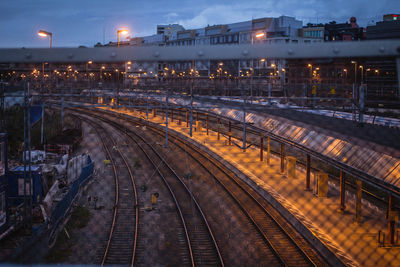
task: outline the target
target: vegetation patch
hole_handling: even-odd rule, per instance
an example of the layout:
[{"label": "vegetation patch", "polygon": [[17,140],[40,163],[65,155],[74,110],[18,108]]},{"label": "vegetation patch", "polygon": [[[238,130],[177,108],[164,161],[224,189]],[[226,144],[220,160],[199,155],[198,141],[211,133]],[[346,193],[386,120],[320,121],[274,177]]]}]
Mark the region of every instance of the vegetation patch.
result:
[{"label": "vegetation patch", "polygon": [[56,263],[65,262],[72,253],[72,248],[78,239],[79,235],[77,230],[85,227],[88,223],[90,219],[91,214],[89,209],[81,206],[77,206],[72,213],[69,220],[65,227],[60,233],[57,238],[56,242],[53,248],[49,252],[45,259],[46,263]]}]

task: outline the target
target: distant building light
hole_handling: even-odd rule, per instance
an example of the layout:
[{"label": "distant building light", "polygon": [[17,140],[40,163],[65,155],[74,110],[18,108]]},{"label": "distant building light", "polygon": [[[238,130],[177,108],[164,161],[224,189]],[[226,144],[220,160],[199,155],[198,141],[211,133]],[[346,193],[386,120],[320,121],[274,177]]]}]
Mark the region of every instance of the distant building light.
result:
[{"label": "distant building light", "polygon": [[266,34],[264,33],[259,33],[255,35],[256,38],[260,38],[264,36]]}]

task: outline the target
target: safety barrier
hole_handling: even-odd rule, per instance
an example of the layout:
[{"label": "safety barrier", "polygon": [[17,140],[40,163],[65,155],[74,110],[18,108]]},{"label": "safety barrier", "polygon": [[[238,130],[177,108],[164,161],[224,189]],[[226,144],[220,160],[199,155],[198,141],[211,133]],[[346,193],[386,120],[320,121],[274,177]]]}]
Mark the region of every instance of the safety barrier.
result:
[{"label": "safety barrier", "polygon": [[94,165],[89,156],[88,159],[88,164],[82,169],[80,177],[73,182],[68,191],[63,197],[61,201],[57,203],[57,204],[52,213],[50,217],[51,218],[50,222],[52,225],[52,227],[57,225],[61,218],[63,218],[71,205],[72,202],[78,194],[80,186],[82,186],[91,176],[93,172]]}]

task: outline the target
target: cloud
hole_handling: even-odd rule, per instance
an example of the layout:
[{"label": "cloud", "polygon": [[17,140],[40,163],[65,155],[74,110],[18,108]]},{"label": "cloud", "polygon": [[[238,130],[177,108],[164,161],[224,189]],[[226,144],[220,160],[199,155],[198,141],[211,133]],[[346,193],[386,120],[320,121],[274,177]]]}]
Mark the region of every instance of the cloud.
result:
[{"label": "cloud", "polygon": [[265,8],[258,9],[253,6],[249,7],[250,6],[245,7],[241,5],[214,5],[206,8],[193,17],[191,18],[181,20],[177,21],[186,28],[198,28],[203,27],[207,25],[232,23],[237,22],[250,20],[253,18],[265,17],[274,16],[279,16],[280,14],[274,11],[269,11]]},{"label": "cloud", "polygon": [[133,1],[121,0],[89,0],[85,1],[79,0],[58,1],[52,0],[0,0],[0,47],[43,46],[47,42],[43,39],[38,37],[36,33],[40,27],[55,32],[54,46],[76,46],[80,44],[90,45],[103,40],[103,35],[106,42],[116,39],[116,29],[123,26],[129,28],[134,36],[139,36],[155,34],[157,24],[180,23],[186,28],[200,28],[208,25],[232,23],[264,17],[277,17],[281,15],[292,16],[302,20],[304,24],[311,22],[325,23],[334,20],[338,22],[348,21],[351,16],[357,17],[360,26],[366,26],[369,21],[382,21],[382,14],[397,13],[399,6],[399,0],[381,0],[377,1],[367,0],[249,0],[195,0],[171,0],[167,2],[163,0],[137,0]]}]

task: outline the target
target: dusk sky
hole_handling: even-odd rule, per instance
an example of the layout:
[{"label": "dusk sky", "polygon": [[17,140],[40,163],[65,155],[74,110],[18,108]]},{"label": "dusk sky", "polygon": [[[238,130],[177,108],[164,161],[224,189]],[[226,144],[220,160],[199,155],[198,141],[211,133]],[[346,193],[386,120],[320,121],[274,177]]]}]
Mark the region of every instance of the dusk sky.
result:
[{"label": "dusk sky", "polygon": [[281,15],[293,16],[302,21],[304,25],[309,22],[317,23],[324,23],[334,20],[340,23],[348,21],[351,16],[357,17],[360,26],[366,26],[382,20],[382,14],[400,13],[400,0],[381,0],[377,1],[363,0],[260,0],[234,1],[223,0],[219,1],[203,0],[192,1],[176,0],[163,1],[141,0],[130,1],[114,0],[68,0],[64,1],[52,0],[0,0],[0,47],[48,47],[48,40],[37,35],[39,28],[53,33],[53,47],[75,47],[83,45],[92,47],[97,42],[102,42],[116,41],[116,32],[118,28],[127,28],[130,32],[130,37],[156,34],[156,24],[178,23],[187,28],[198,28],[210,25],[236,22],[264,17],[277,17]]}]

